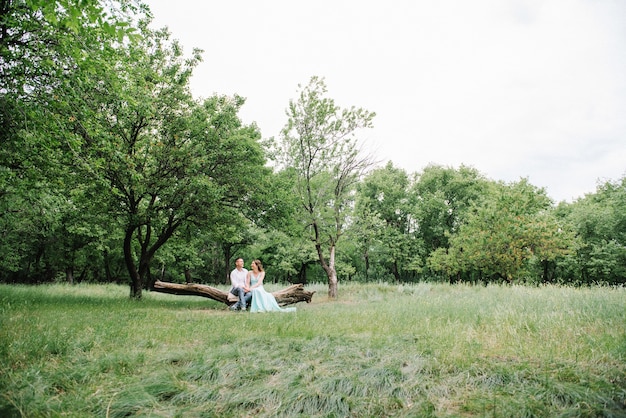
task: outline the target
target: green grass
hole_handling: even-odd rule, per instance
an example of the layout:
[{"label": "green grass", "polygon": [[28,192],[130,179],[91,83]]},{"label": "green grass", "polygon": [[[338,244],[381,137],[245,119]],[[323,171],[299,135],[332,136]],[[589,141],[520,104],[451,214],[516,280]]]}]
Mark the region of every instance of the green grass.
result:
[{"label": "green grass", "polygon": [[626,289],[602,287],[582,288],[424,284],[400,286],[387,284],[340,284],[340,300],[328,301],[324,284],[307,287],[317,291],[311,304],[297,304],[298,312],[256,314],[228,311],[222,304],[203,298],[146,292],[142,301],[129,300],[127,287],[108,285],[53,285],[33,287],[0,285],[0,417],[239,417],[243,416],[328,417],[408,416],[413,417],[626,417]]}]

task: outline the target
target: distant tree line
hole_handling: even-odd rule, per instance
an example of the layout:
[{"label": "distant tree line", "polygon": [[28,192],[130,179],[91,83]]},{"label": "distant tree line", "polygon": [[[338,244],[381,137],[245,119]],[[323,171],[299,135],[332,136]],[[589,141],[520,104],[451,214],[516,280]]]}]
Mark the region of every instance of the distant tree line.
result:
[{"label": "distant tree line", "polygon": [[255,124],[245,125],[237,115],[245,98],[216,95],[202,100],[192,97],[188,82],[203,53],[194,49],[189,57],[166,30],[150,30],[151,14],[147,5],[131,0],[7,0],[0,3],[0,281],[13,283],[78,282],[125,282],[136,299],[157,280],[225,285],[235,257],[262,258],[270,280],[296,283],[328,280],[330,297],[337,297],[337,283],[343,280],[411,282],[430,280],[461,282],[597,283],[624,284],[626,274],[626,177],[599,184],[596,191],[570,203],[554,203],[543,190],[523,179],[511,183],[489,180],[472,167],[429,166],[411,174],[388,163],[382,167],[358,148],[358,133],[371,127],[375,114],[359,108],[340,109],[328,96],[323,78],[313,77],[288,104],[285,127],[278,138],[264,139]]}]

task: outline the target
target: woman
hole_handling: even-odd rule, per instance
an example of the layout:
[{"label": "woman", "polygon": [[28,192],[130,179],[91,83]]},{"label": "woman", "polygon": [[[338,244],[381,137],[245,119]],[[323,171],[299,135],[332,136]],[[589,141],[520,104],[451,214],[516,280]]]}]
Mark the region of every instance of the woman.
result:
[{"label": "woman", "polygon": [[266,312],[270,311],[293,312],[297,309],[295,307],[285,308],[281,308],[272,294],[264,290],[263,281],[265,274],[261,261],[257,259],[251,263],[251,269],[248,273],[246,280],[247,287],[249,288],[252,293],[252,300],[250,310],[250,312]]}]

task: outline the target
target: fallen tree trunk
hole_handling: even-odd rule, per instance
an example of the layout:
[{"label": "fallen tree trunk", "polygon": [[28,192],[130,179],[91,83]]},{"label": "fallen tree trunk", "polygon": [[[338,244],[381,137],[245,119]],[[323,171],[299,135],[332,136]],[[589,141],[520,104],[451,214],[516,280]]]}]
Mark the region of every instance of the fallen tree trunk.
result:
[{"label": "fallen tree trunk", "polygon": [[[237,300],[236,298],[229,298],[229,293],[207,285],[189,283],[187,284],[181,284],[159,281],[157,280],[154,285],[153,290],[158,292],[179,295],[186,295],[206,297],[228,305],[234,304]],[[302,301],[310,303],[313,295],[316,291],[306,291],[303,284],[294,284],[272,293],[279,305],[283,306],[297,303]]]}]

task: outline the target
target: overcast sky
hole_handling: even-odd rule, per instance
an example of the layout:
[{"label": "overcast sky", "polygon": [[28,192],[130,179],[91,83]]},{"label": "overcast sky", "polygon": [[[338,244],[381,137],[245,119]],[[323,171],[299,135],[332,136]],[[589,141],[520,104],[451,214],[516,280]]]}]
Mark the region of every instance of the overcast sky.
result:
[{"label": "overcast sky", "polygon": [[474,167],[490,179],[511,182],[526,176],[533,185],[545,188],[554,201],[570,201],[596,190],[597,181],[620,180],[626,173],[626,0],[315,0],[239,0],[217,1],[191,0],[146,0],[155,16],[154,27],[167,26],[189,55],[193,47],[204,49],[204,61],[195,71],[191,87],[197,99],[217,94],[240,94],[247,99],[240,115],[245,123],[257,122],[264,137],[277,137],[286,120],[285,109],[298,90],[298,84],[306,85],[313,75],[325,78],[329,96],[341,107],[359,106],[376,113],[374,127],[359,134],[362,144],[384,164],[389,160],[409,173],[419,173],[430,163],[457,168],[462,164]]}]

